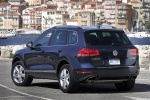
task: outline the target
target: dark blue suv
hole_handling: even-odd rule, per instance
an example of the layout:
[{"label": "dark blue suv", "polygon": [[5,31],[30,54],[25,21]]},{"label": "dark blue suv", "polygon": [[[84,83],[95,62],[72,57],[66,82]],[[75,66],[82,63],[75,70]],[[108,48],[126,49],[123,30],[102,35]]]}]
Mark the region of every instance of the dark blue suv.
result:
[{"label": "dark blue suv", "polygon": [[27,47],[21,50],[17,51],[13,58],[11,74],[13,82],[18,86],[25,86],[30,85],[34,77],[35,78],[54,79],[58,79],[60,88],[62,91],[67,93],[72,92],[76,92],[79,86],[79,83],[114,83],[117,89],[124,91],[131,90],[134,86],[136,78],[139,72],[139,59],[138,50],[130,41],[126,35],[123,31],[115,27],[110,26],[92,27],[67,26],[66,26],[56,26],[45,31],[38,37],[36,41],[27,43]]}]

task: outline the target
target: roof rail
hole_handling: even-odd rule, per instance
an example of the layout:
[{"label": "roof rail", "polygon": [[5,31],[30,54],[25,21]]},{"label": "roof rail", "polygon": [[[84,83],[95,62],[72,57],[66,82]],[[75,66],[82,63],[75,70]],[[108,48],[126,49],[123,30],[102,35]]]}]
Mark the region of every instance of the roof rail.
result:
[{"label": "roof rail", "polygon": [[117,27],[109,25],[100,25],[100,27],[98,28],[104,27],[116,29],[119,29]]},{"label": "roof rail", "polygon": [[52,28],[59,28],[63,27],[72,28],[81,28],[81,27],[74,25],[58,25],[60,26],[55,26]]}]

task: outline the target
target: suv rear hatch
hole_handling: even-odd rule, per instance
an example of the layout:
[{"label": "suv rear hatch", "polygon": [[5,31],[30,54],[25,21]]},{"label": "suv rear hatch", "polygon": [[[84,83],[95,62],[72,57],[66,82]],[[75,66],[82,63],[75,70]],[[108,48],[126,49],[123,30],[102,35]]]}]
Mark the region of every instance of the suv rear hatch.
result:
[{"label": "suv rear hatch", "polygon": [[94,30],[90,31],[86,31],[84,34],[85,38],[86,47],[79,50],[78,54],[79,60],[81,63],[84,62],[88,63],[90,62],[93,66],[98,67],[119,66],[132,66],[136,64],[136,60],[138,59],[138,50],[130,41],[126,35],[123,31],[105,30]]}]

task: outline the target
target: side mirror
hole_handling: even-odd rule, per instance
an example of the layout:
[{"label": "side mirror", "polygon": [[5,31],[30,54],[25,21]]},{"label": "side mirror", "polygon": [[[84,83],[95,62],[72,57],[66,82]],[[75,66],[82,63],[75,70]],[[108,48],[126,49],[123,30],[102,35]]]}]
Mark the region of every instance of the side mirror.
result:
[{"label": "side mirror", "polygon": [[26,47],[31,48],[33,48],[33,42],[28,42],[26,45]]}]

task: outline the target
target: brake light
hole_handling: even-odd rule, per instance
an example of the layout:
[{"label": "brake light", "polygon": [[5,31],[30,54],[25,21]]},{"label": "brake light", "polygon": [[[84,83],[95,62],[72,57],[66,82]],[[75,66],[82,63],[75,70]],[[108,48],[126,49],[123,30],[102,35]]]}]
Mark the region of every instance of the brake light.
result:
[{"label": "brake light", "polygon": [[134,49],[130,49],[130,54],[133,55],[138,55],[138,49],[136,48]]},{"label": "brake light", "polygon": [[77,55],[78,57],[82,57],[95,56],[100,55],[100,52],[98,50],[86,48],[82,48],[81,51],[80,49]]}]

